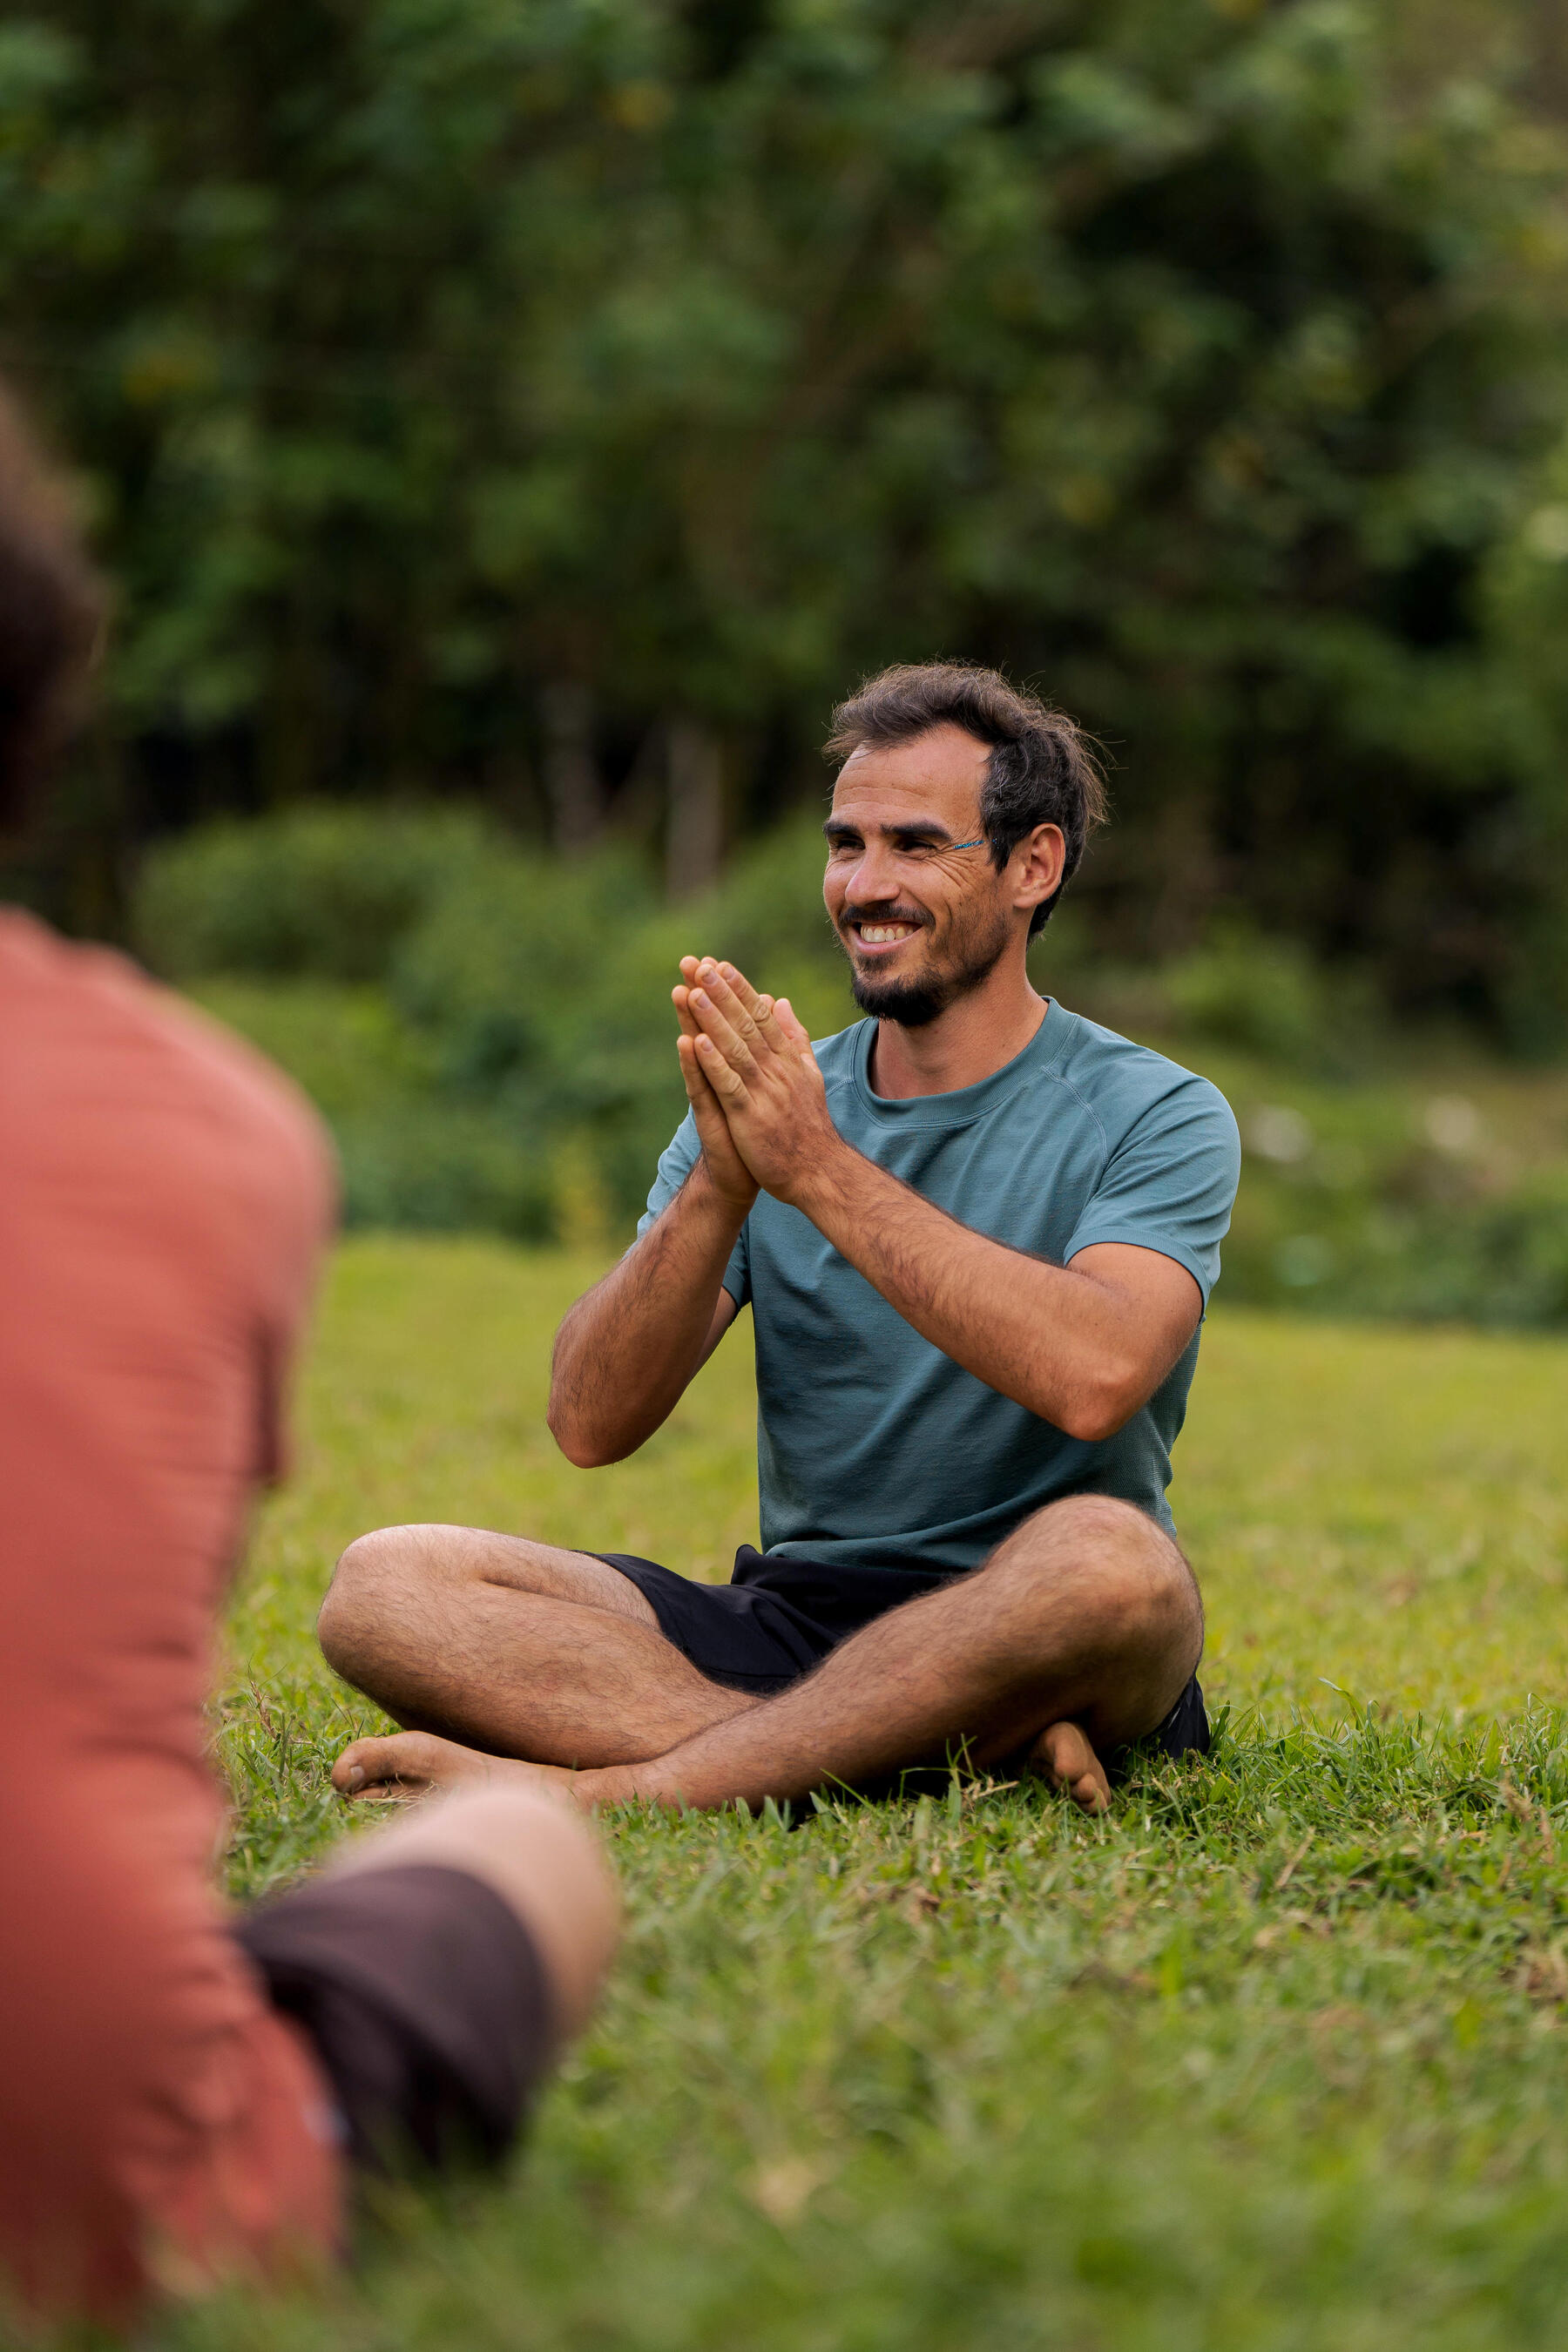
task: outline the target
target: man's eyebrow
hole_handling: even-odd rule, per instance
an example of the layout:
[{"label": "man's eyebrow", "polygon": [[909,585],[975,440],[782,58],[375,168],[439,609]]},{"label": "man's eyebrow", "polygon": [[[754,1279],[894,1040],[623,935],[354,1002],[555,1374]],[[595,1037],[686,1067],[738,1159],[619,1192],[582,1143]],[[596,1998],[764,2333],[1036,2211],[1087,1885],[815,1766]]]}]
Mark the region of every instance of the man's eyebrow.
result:
[{"label": "man's eyebrow", "polygon": [[[933,818],[871,827],[872,832],[887,838],[921,838],[945,843],[953,840],[952,833],[939,821]],[[823,824],[823,833],[829,841],[851,835],[863,837],[867,829],[843,817],[830,816]]]}]

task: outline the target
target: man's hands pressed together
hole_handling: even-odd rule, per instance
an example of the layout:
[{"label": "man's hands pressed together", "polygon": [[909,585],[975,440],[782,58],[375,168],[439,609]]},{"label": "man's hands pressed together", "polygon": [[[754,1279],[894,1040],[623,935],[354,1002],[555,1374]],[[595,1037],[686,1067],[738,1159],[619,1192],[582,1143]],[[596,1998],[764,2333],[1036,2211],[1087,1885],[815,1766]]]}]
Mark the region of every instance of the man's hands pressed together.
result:
[{"label": "man's hands pressed together", "polygon": [[679,1024],[678,1052],[689,1102],[702,1148],[702,1160],[707,1177],[717,1197],[744,1218],[757,1196],[758,1185],[737,1147],[714,1090],[705,1074],[695,1046],[700,1033],[690,996],[718,971],[712,960],[689,956],[680,960],[684,981],[671,992]]},{"label": "man's hands pressed together", "polygon": [[748,1210],[758,1188],[794,1204],[834,1155],[850,1152],[834,1125],[810,1039],[787,1001],[759,994],[733,966],[687,957],[680,965],[686,981],[672,992],[682,1028],[678,1048],[688,1095],[713,1184],[725,1197],[739,1200],[749,1184]]}]

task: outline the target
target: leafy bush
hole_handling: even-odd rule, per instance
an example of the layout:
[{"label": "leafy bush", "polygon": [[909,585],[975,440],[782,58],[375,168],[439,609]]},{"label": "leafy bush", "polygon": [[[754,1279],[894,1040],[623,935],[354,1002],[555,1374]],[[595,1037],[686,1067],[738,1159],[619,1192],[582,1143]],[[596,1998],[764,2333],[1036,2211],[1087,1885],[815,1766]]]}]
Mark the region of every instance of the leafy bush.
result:
[{"label": "leafy bush", "polygon": [[293,1076],[328,1118],[336,1121],[379,1111],[389,1100],[423,1099],[433,1083],[433,1060],[426,1045],[398,1017],[384,991],[373,986],[295,978],[268,980],[225,974],[195,982],[188,992],[210,1013],[242,1034]]},{"label": "leafy bush", "polygon": [[[510,854],[463,877],[436,901],[395,959],[391,977],[392,999],[409,1020],[437,1041],[444,1076],[460,1085],[487,1090],[519,1075],[540,1074],[571,1086],[584,1056],[608,1051],[643,1012],[642,992],[621,978],[628,954],[635,960],[655,909],[647,882],[633,857],[613,853],[571,865]],[[600,1034],[600,1021],[613,1005],[616,1016],[609,1035]]]},{"label": "leafy bush", "polygon": [[1264,939],[1249,927],[1233,922],[1218,926],[1205,945],[1173,963],[1162,977],[1174,1026],[1191,1034],[1246,1048],[1269,1059],[1309,1067],[1332,1062],[1341,1011],[1325,973],[1296,942]]},{"label": "leafy bush", "polygon": [[556,1182],[548,1158],[523,1146],[506,1122],[490,1113],[430,1097],[421,1101],[390,1104],[380,1112],[341,1121],[337,1130],[343,1168],[343,1217],[350,1226],[398,1227],[440,1231],[490,1230],[520,1240],[541,1241],[553,1237],[560,1223]]},{"label": "leafy bush", "polygon": [[1246,1160],[1235,1222],[1225,1249],[1224,1297],[1333,1314],[1401,1316],[1527,1327],[1568,1322],[1568,1171],[1560,1156],[1521,1169],[1518,1139],[1500,1136],[1466,1096],[1438,1095],[1390,1078],[1337,1088],[1281,1086],[1278,1072],[1267,1081],[1274,1099],[1258,1099],[1261,1071],[1231,1074],[1229,1087],[1239,1111]]},{"label": "leafy bush", "polygon": [[332,1127],[342,1162],[343,1220],[350,1226],[390,1226],[444,1231],[486,1229],[532,1241],[547,1238],[561,1221],[560,1184],[547,1150],[487,1102],[463,1099],[438,1085],[436,1059],[428,1040],[402,1020],[382,989],[310,979],[221,978],[196,982],[192,992],[203,1007],[238,1030],[289,1072]]},{"label": "leafy bush", "polygon": [[137,949],[155,970],[176,981],[220,972],[278,976],[307,973],[342,981],[381,980],[398,940],[458,876],[483,865],[491,838],[481,822],[468,814],[315,805],[261,821],[228,821],[203,827],[159,847],[145,861],[132,918]]}]

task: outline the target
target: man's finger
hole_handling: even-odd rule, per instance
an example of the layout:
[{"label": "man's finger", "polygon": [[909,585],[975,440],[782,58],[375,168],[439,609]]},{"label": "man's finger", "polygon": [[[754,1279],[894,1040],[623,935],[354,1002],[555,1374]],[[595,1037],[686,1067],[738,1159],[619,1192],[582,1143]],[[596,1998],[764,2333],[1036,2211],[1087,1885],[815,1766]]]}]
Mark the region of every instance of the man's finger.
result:
[{"label": "man's finger", "polygon": [[718,968],[714,958],[688,955],[679,959],[683,980],[672,991],[672,1000],[686,1034],[696,1035],[697,1024],[689,1004],[691,992],[713,976]]},{"label": "man's finger", "polygon": [[[691,991],[689,1003],[702,1034],[742,1076],[755,1068],[755,1065],[751,1047],[716,1003],[707,987]],[[755,1035],[755,1025],[748,1019],[748,1025]]]},{"label": "man's finger", "polygon": [[747,1092],[743,1079],[711,1037],[703,1033],[696,1039],[694,1050],[700,1057],[702,1073],[719,1099],[721,1108],[735,1106],[745,1100]]},{"label": "man's finger", "polygon": [[761,997],[745,975],[726,961],[717,966],[718,974],[747,1010],[754,1014]]},{"label": "man's finger", "polygon": [[741,1037],[750,1037],[750,1025],[759,1023],[759,1008],[774,1001],[761,995],[736,964],[720,964],[710,955],[682,955],[682,967],[689,988],[705,988]]},{"label": "man's finger", "polygon": [[784,1041],[771,1023],[773,998],[757,991],[734,965],[725,962],[717,966],[717,978],[741,1012],[731,1016],[741,1035],[749,1037],[753,1030],[773,1051],[780,1050]]},{"label": "man's finger", "polygon": [[741,1158],[725,1105],[715,1091],[700,1064],[694,1040],[679,1040],[679,1052],[689,1109],[704,1159],[711,1170],[730,1170],[733,1160]]},{"label": "man's finger", "polygon": [[[735,1037],[748,1046],[758,1041],[762,1034],[750,1005],[727,982],[723,974],[732,967],[713,967],[704,971],[701,984],[705,992],[729,1024]],[[748,989],[752,1005],[761,1001]]]},{"label": "man's finger", "polygon": [[759,1033],[773,1050],[781,1052],[791,1050],[791,1044],[777,1015],[774,999],[764,993],[758,997],[752,1012]]},{"label": "man's finger", "polygon": [[798,1053],[810,1051],[812,1043],[809,1034],[795,1014],[787,998],[776,1000],[773,1009],[775,1022],[791,1051]]},{"label": "man's finger", "polygon": [[712,1092],[696,1052],[694,1037],[689,1034],[678,1039],[678,1055],[689,1100],[695,1108],[703,1097],[711,1097]]},{"label": "man's finger", "polygon": [[682,1039],[678,1045],[688,1100],[696,1120],[700,1136],[714,1122],[729,1135],[725,1104],[712,1084],[697,1050],[697,1041]]}]

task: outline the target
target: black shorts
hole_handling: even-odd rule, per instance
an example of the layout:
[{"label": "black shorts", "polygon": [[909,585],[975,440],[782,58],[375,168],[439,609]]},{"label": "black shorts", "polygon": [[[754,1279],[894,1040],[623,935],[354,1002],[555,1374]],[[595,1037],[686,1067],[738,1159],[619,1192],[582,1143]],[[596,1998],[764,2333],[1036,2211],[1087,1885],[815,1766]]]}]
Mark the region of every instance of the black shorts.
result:
[{"label": "black shorts", "polygon": [[[619,1553],[590,1555],[618,1570],[638,1587],[653,1608],[662,1632],[709,1680],[761,1696],[782,1690],[805,1674],[849,1635],[894,1607],[953,1581],[956,1577],[925,1569],[905,1570],[826,1564],[790,1556],[764,1556],[747,1544],[739,1549],[729,1585],[709,1585],[692,1581],[651,1560]],[[1209,1751],[1211,1736],[1201,1688],[1194,1674],[1167,1717],[1135,1747],[1175,1757]],[[1104,1759],[1110,1771],[1123,1770],[1134,1749],[1121,1748]]]},{"label": "black shorts", "polygon": [[382,2174],[500,2162],[512,2144],[554,2041],[550,1989],[536,1947],[515,1913],[489,1885],[460,1867],[410,1863],[321,1874],[253,1909],[237,1923],[237,1938],[262,1976],[273,2006],[301,2026],[313,2043],[335,2096],[349,2156],[364,2171]]}]

